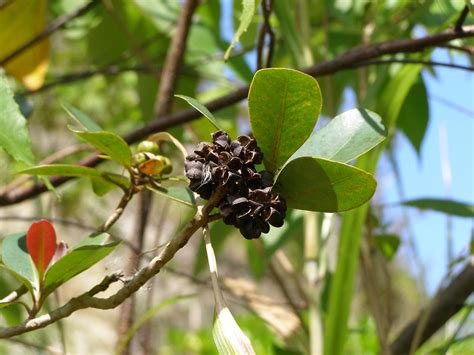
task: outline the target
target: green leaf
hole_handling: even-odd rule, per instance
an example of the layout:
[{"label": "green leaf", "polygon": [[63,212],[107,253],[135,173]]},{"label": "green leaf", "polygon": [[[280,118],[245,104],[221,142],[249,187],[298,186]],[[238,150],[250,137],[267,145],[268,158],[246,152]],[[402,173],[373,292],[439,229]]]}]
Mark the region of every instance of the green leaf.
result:
[{"label": "green leaf", "polygon": [[26,232],[11,235],[4,238],[2,244],[2,258],[4,265],[0,265],[0,267],[8,271],[16,278],[20,281],[32,292],[32,287],[36,282],[36,274],[34,265],[27,250],[26,241]]},{"label": "green leaf", "polygon": [[374,236],[374,241],[376,246],[384,256],[387,261],[391,261],[395,255],[399,247],[400,243],[400,237],[397,235],[388,234],[386,235],[380,235]]},{"label": "green leaf", "polygon": [[282,166],[285,162],[306,140],[312,132],[321,109],[321,94],[317,81],[309,75],[294,70],[278,68],[279,69],[261,69],[255,75],[250,88],[248,102],[250,120],[253,132],[264,155],[264,162],[267,169],[273,172]]},{"label": "green leaf", "polygon": [[187,96],[181,95],[176,95],[174,96],[184,100],[198,111],[210,121],[218,130],[222,130],[222,129],[217,122],[217,121],[213,115],[207,108],[207,107],[202,104],[197,100],[193,98]]},{"label": "green leaf", "polygon": [[401,202],[404,206],[415,207],[421,209],[425,209],[439,212],[444,213],[450,215],[462,217],[474,218],[474,205],[467,203],[453,200],[443,199],[424,198],[422,199],[418,199]]},{"label": "green leaf", "polygon": [[18,172],[18,174],[45,175],[43,176],[57,176],[80,177],[101,177],[102,173],[96,169],[83,166],[64,164],[53,164],[49,165],[40,165],[25,169]]},{"label": "green leaf", "polygon": [[350,162],[371,149],[384,140],[386,136],[386,131],[380,116],[373,112],[362,108],[348,110],[337,116],[321,129],[312,134],[310,138],[291,156],[290,161],[296,158],[305,156],[312,157],[318,157],[344,163]]},{"label": "green leaf", "polygon": [[252,19],[254,15],[259,2],[259,0],[242,0],[242,4],[243,8],[242,13],[240,19],[240,23],[228,48],[225,53],[224,58],[227,61],[234,45],[238,42],[240,37],[247,29],[251,23]]},{"label": "green leaf", "polygon": [[173,200],[184,204],[188,206],[195,207],[196,205],[193,192],[187,187],[181,186],[160,187],[156,186],[152,187],[147,185],[146,188],[154,192],[169,198]]},{"label": "green leaf", "polygon": [[43,299],[57,288],[78,274],[88,269],[111,253],[120,242],[114,242],[103,245],[101,244],[96,244],[102,242],[109,236],[105,232],[95,237],[89,237],[77,247],[73,249],[67,254],[61,258],[49,268],[45,275],[44,290],[42,295]]},{"label": "green leaf", "polygon": [[420,75],[418,80],[411,88],[401,108],[397,122],[398,127],[408,139],[418,154],[420,154],[421,145],[427,129],[429,118],[429,105],[426,88],[422,76]]},{"label": "green leaf", "polygon": [[[263,251],[263,245],[256,245],[258,243],[248,242],[245,243],[247,251],[247,256],[248,264],[252,273],[256,280],[261,280],[265,274],[266,269],[268,262],[266,255],[262,255]],[[257,249],[262,249],[261,252]]]},{"label": "green leaf", "polygon": [[29,280],[13,270],[5,265],[1,263],[0,264],[0,269],[5,271],[7,272],[14,278],[18,281],[22,283],[28,290],[33,297],[34,294],[33,287],[33,283]]},{"label": "green leaf", "polygon": [[22,115],[16,102],[15,102],[12,90],[10,89],[4,76],[0,76],[0,145],[11,157],[17,161],[23,162],[27,165],[33,165],[35,159],[31,149],[31,142],[27,126],[27,121]]},{"label": "green leaf", "polygon": [[130,168],[131,164],[131,152],[129,147],[127,143],[119,136],[111,132],[104,131],[96,132],[88,132],[71,129],[80,139],[91,145],[100,151],[106,154],[111,158],[127,168]]},{"label": "green leaf", "polygon": [[85,114],[77,109],[73,106],[69,104],[66,103],[62,106],[72,119],[76,122],[83,128],[87,131],[95,131],[97,132],[102,131],[104,130],[89,117]]},{"label": "green leaf", "polygon": [[288,206],[293,208],[307,210],[325,212],[341,212],[355,208],[367,202],[375,192],[376,182],[372,175],[355,167],[337,162],[314,157],[301,157],[287,163],[278,176],[275,184],[278,190],[286,200]]}]

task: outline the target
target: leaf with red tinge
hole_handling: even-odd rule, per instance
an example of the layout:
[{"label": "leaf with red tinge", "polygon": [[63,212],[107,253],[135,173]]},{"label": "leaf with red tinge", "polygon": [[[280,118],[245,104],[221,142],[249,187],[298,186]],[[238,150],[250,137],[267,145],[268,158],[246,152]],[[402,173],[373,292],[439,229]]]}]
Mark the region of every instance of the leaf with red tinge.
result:
[{"label": "leaf with red tinge", "polygon": [[46,270],[54,255],[56,248],[56,234],[53,226],[48,220],[40,220],[40,221],[33,223],[28,230],[26,239],[27,249],[37,269],[40,281],[41,281]]}]

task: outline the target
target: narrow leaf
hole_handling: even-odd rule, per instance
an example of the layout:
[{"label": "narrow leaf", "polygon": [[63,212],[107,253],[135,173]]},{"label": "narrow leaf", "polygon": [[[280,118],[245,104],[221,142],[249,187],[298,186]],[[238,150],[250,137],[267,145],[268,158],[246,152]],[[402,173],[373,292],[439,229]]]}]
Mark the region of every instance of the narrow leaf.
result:
[{"label": "narrow leaf", "polygon": [[73,120],[79,124],[82,128],[88,131],[94,131],[96,132],[103,131],[103,129],[89,117],[85,114],[73,106],[69,104],[66,103],[62,106],[65,110]]},{"label": "narrow leaf", "polygon": [[462,217],[474,218],[474,204],[451,200],[443,199],[424,198],[422,199],[418,199],[402,202],[403,206],[415,207],[421,209],[425,209],[439,212],[451,215]]},{"label": "narrow leaf", "polygon": [[304,143],[311,134],[318,118],[321,108],[321,94],[317,81],[309,75],[290,69],[277,68],[279,69],[267,69],[259,70],[255,75],[250,88],[248,101],[250,121],[254,135],[264,155],[264,164],[269,171],[274,172],[283,165],[288,158]]},{"label": "narrow leaf", "polygon": [[0,146],[14,159],[28,165],[34,164],[34,156],[31,149],[31,142],[27,126],[27,122],[20,112],[19,108],[14,99],[13,93],[9,87],[6,78],[0,75]]},{"label": "narrow leaf", "polygon": [[285,199],[289,207],[306,210],[325,212],[340,212],[356,208],[369,200],[375,192],[376,182],[372,175],[355,167],[337,162],[318,158],[302,157],[293,160],[286,165],[278,176],[275,184],[278,190]]},{"label": "narrow leaf", "polygon": [[105,131],[96,132],[92,132],[80,131],[70,128],[79,138],[109,156],[114,160],[125,167],[130,168],[131,164],[131,152],[129,147],[127,143],[119,136],[114,133]]},{"label": "narrow leaf", "polygon": [[36,267],[40,280],[42,280],[44,274],[55,253],[56,245],[56,234],[53,226],[48,220],[42,220],[32,223],[27,233],[26,240],[27,249]]},{"label": "narrow leaf", "polygon": [[149,137],[148,140],[158,143],[161,141],[168,141],[174,144],[180,151],[183,156],[183,158],[186,158],[187,154],[186,150],[179,140],[174,137],[174,136],[167,132],[159,132]]},{"label": "narrow leaf", "polygon": [[49,268],[45,276],[45,281],[44,285],[43,298],[52,292],[57,288],[75,276],[88,269],[104,258],[112,252],[120,242],[113,242],[108,244],[102,245],[95,243],[101,243],[108,238],[108,234],[104,233],[94,238],[89,237],[79,246],[73,249],[67,254],[61,258]]},{"label": "narrow leaf", "polygon": [[205,106],[195,99],[187,96],[181,95],[176,95],[174,96],[184,100],[198,111],[204,116],[213,124],[216,129],[221,130],[223,130],[222,129],[217,122],[217,121],[213,115],[207,108],[206,106]]},{"label": "narrow leaf", "polygon": [[229,46],[224,55],[224,60],[227,61],[232,50],[234,46],[239,40],[241,35],[246,31],[250,24],[254,15],[259,1],[257,0],[242,0],[242,7],[243,5],[242,13],[240,19],[240,23]]},{"label": "narrow leaf", "polygon": [[384,140],[386,136],[386,131],[380,116],[373,112],[362,108],[348,110],[337,116],[321,129],[312,134],[310,138],[290,157],[289,161],[299,157],[307,156],[312,157],[318,157],[344,163],[350,162],[371,149]]},{"label": "narrow leaf", "polygon": [[96,169],[83,166],[64,164],[53,164],[49,165],[40,165],[25,169],[18,172],[19,174],[43,175],[48,176],[61,176],[88,177],[101,177],[101,172]]},{"label": "narrow leaf", "polygon": [[184,204],[188,206],[195,207],[196,205],[193,192],[189,188],[180,186],[160,187],[156,186],[154,187],[150,186],[146,186],[147,189],[154,192],[169,198],[180,203]]}]

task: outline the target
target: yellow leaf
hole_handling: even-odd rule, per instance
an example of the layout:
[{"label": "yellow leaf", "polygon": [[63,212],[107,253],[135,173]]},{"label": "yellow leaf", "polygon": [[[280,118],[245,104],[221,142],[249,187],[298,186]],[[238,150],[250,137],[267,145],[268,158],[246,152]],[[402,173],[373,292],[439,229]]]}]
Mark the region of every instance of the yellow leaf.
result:
[{"label": "yellow leaf", "polygon": [[[0,59],[5,57],[36,36],[44,30],[46,23],[47,0],[12,0],[6,2],[0,9]],[[7,73],[11,75],[21,82],[27,89],[32,90],[36,89],[42,86],[48,66],[49,54],[49,43],[47,37],[26,50],[5,64],[4,67]]]}]

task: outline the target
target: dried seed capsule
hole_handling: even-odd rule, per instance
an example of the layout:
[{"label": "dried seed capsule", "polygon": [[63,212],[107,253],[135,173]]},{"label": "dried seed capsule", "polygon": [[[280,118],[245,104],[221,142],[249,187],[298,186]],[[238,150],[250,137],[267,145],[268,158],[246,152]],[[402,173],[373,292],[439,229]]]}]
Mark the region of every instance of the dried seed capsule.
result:
[{"label": "dried seed capsule", "polygon": [[232,142],[226,132],[222,131],[212,133],[213,143],[203,142],[199,144],[192,154],[186,157],[185,165],[186,175],[190,180],[190,188],[205,199],[209,199],[213,192],[219,187],[227,193],[218,204],[224,223],[235,226],[246,239],[257,238],[262,234],[269,232],[270,226],[280,227],[283,223],[286,211],[286,204],[282,197],[272,191],[273,175],[267,171],[256,172],[255,164],[261,163],[263,159],[263,154],[254,139],[248,136],[241,136]]}]

